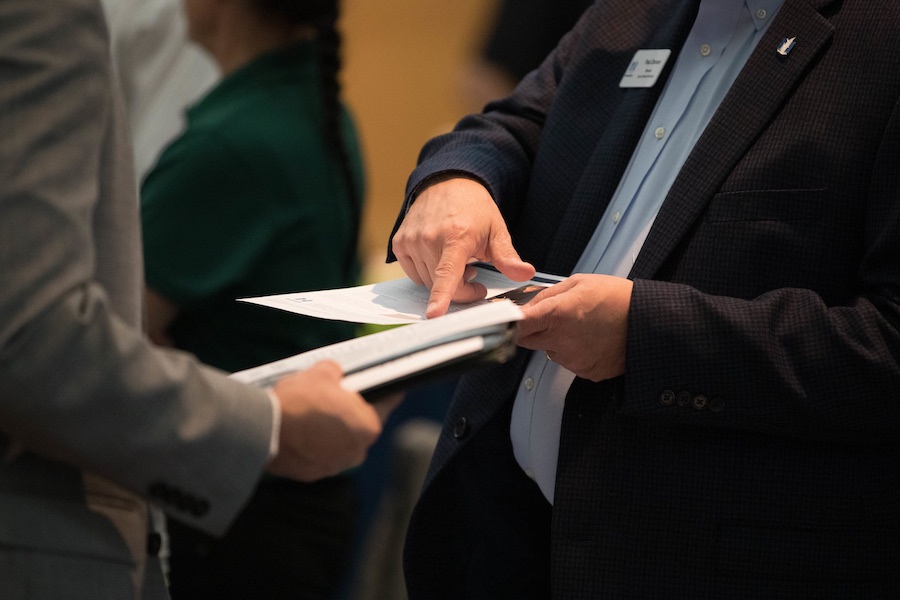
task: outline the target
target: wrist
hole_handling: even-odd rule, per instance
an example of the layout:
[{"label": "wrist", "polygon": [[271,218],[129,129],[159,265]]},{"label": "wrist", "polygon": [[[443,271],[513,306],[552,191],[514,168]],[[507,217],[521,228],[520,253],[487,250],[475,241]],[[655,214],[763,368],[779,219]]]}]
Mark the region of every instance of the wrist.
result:
[{"label": "wrist", "polygon": [[427,189],[435,185],[454,179],[466,179],[478,183],[487,189],[486,183],[478,177],[466,171],[454,170],[442,171],[429,175],[419,182],[410,194],[407,204],[407,211],[418,196]]}]

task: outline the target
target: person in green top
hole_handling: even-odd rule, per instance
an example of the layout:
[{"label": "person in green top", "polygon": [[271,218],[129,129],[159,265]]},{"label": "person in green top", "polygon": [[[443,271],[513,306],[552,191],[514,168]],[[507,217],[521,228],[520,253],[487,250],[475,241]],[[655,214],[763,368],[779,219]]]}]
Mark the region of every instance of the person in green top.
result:
[{"label": "person in green top", "polygon": [[[150,336],[155,342],[189,351],[205,362],[231,373],[354,336],[353,324],[311,319],[235,301],[243,297],[357,285],[358,279],[357,243],[363,192],[363,171],[358,140],[350,117],[339,96],[339,57],[338,8],[336,0],[185,0],[190,36],[212,55],[224,75],[220,83],[188,111],[186,131],[165,150],[140,187]],[[175,521],[170,521],[170,587],[173,599],[282,598],[328,599],[339,591],[352,552],[357,501],[350,477],[342,476],[307,485],[272,477],[264,478],[244,511],[223,539],[216,539]]]}]

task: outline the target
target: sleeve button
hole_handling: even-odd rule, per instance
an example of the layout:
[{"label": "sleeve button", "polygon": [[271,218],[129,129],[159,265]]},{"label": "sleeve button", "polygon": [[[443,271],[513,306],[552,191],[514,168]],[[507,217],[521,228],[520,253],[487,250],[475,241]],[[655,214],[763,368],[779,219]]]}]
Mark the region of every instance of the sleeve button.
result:
[{"label": "sleeve button", "polygon": [[675,403],[675,393],[671,390],[665,390],[659,394],[659,403],[664,406],[669,406]]}]

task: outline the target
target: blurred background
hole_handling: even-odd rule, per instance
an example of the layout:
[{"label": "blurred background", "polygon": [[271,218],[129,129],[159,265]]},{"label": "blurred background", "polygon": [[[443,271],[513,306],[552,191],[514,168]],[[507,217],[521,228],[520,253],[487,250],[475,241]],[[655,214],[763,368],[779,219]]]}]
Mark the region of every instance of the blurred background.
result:
[{"label": "blurred background", "polygon": [[471,60],[477,55],[497,9],[497,0],[391,0],[387,3],[368,0],[345,0],[343,5],[344,61],[344,97],[356,117],[362,140],[368,178],[367,203],[363,224],[362,247],[367,260],[366,276],[373,280],[385,279],[390,274],[403,274],[384,264],[387,239],[403,197],[406,180],[415,165],[418,152],[429,138],[450,128],[455,121],[472,110],[472,103],[464,91],[466,73]]}]

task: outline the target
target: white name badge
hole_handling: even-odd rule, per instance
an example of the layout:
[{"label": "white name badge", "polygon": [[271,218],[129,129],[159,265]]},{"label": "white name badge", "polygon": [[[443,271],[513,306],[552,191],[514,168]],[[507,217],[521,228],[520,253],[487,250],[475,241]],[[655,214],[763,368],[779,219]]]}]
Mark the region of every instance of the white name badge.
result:
[{"label": "white name badge", "polygon": [[641,49],[636,52],[629,66],[620,82],[619,87],[624,88],[648,88],[653,86],[658,79],[671,53],[670,49]]}]

